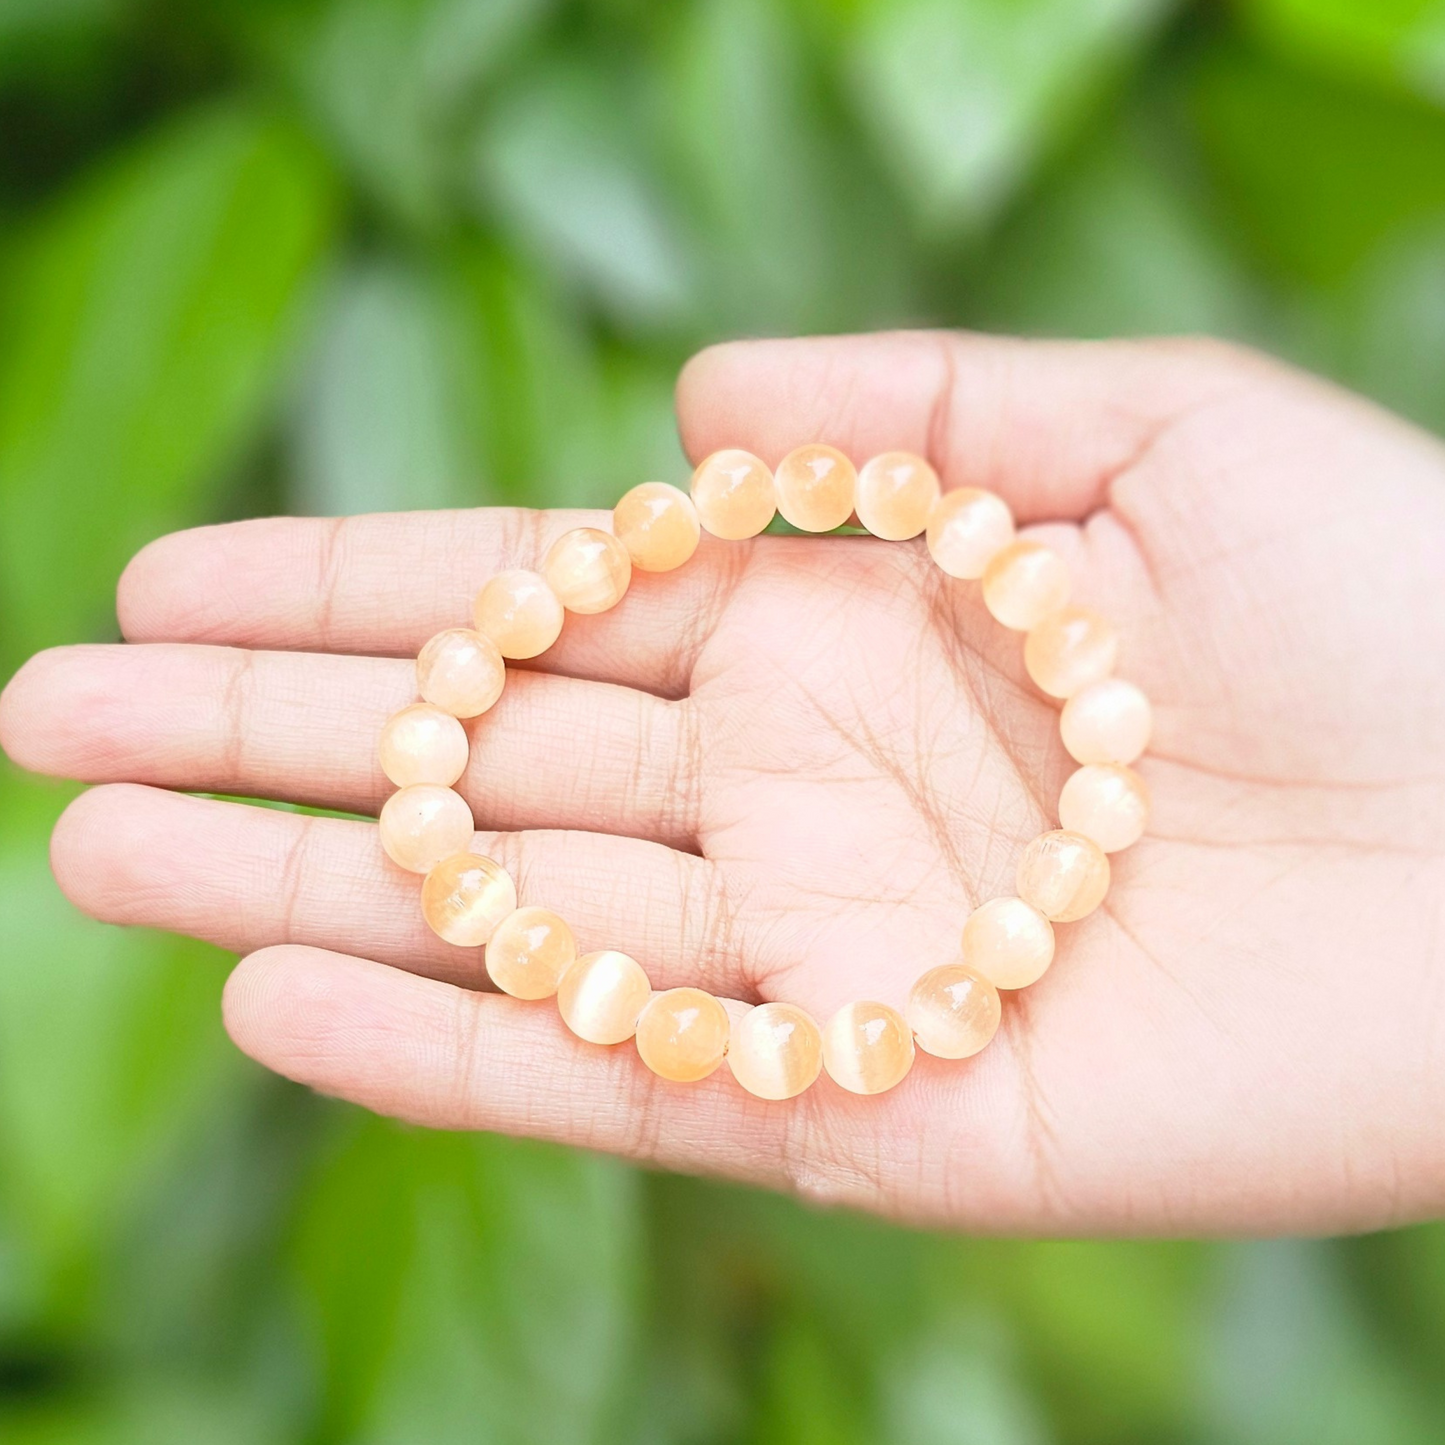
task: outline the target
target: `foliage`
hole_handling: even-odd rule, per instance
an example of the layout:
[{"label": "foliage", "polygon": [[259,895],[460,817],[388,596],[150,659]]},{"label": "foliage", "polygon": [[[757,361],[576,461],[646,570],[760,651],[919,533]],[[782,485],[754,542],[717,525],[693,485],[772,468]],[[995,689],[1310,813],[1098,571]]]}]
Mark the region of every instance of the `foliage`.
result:
[{"label": "foliage", "polygon": [[[494,501],[602,502],[641,476],[684,476],[670,415],[671,378],[691,349],[724,335],[930,322],[1084,334],[1204,329],[1268,345],[1445,429],[1445,7],[1437,0],[1239,0],[1230,8],[1152,0],[263,0],[0,0],[0,663],[56,641],[107,634],[118,567],[141,541],[173,525],[279,509],[342,511]],[[224,1041],[215,1007],[226,960],[199,944],[105,929],[77,918],[44,874],[44,837],[68,791],[1,773],[0,801],[0,1437],[27,1445],[639,1440],[1037,1445],[1114,1441],[1405,1445],[1437,1439],[1445,1408],[1445,1233],[1433,1227],[1352,1242],[1025,1244],[933,1238],[535,1145],[409,1132],[264,1078]]]}]

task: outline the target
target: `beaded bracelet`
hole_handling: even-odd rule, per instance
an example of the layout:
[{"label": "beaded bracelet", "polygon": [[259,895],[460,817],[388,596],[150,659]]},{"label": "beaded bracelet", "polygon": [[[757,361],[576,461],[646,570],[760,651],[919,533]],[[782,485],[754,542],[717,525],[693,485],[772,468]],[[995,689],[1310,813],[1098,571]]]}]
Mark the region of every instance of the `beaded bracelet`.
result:
[{"label": "beaded bracelet", "polygon": [[[1002,1018],[999,991],[1023,988],[1043,975],[1055,953],[1054,924],[1081,919],[1101,904],[1111,879],[1107,854],[1132,845],[1144,831],[1150,804],[1145,782],[1128,766],[1146,749],[1152,726],[1152,707],[1137,686],[1112,676],[1119,646],[1116,631],[1095,612],[1069,604],[1072,578],[1061,556],[1038,541],[1016,538],[1013,516],[1001,497],[973,487],[943,493],[933,468],[922,458],[896,450],[873,458],[860,470],[832,447],[813,443],[790,452],[774,473],[744,450],[721,450],[698,465],[688,495],[668,484],[648,481],[630,490],[614,508],[612,533],[588,527],[567,531],[551,545],[540,572],[509,569],[489,579],[475,598],[474,627],[443,630],[427,642],[416,659],[420,700],[386,722],[378,749],[383,772],[398,788],[379,814],[381,842],[396,865],[422,875],[422,911],[431,930],[453,945],[485,948],[486,969],[496,987],[522,1000],[555,997],[561,1017],[574,1034],[594,1044],[615,1045],[634,1038],[643,1063],[663,1078],[686,1083],[708,1077],[726,1059],[737,1082],[751,1094],[774,1101],[799,1095],[825,1071],[854,1094],[878,1094],[898,1084],[913,1065],[915,1046],[944,1059],[972,1057],[991,1040]],[[802,532],[830,532],[854,518],[877,538],[906,541],[923,533],[932,559],[952,579],[980,579],[984,604],[1003,626],[1024,633],[1024,667],[1043,693],[1064,701],[1060,723],[1063,746],[1080,765],[1061,789],[1058,828],[1030,841],[1017,865],[1017,895],[986,901],[965,919],[959,960],[931,968],[915,982],[902,1012],[874,1000],[847,1004],[821,1029],[805,1011],[783,1001],[728,1009],[714,996],[691,986],[654,992],[640,964],[614,949],[580,955],[568,923],[545,907],[519,906],[514,880],[494,861],[471,851],[475,824],[467,803],[452,788],[468,764],[468,739],[460,721],[485,714],[504,690],[505,660],[535,659],[559,638],[566,611],[596,615],[619,603],[635,568],[662,573],[679,567],[695,553],[702,528],[722,539],[752,538],[770,525],[776,513]]]}]

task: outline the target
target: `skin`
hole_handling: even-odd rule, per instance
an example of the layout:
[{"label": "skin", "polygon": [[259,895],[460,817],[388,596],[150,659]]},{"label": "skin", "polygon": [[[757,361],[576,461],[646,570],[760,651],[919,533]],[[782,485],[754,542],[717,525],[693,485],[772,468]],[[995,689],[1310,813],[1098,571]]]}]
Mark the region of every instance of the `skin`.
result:
[{"label": "skin", "polygon": [[[948,486],[992,486],[1072,563],[1077,596],[1118,622],[1121,667],[1156,703],[1150,834],[1120,855],[1104,908],[1059,932],[1057,961],[1037,986],[1007,997],[999,1038],[972,1062],[919,1061],[892,1094],[860,1100],[825,1079],[791,1104],[751,1100],[723,1070],[693,1087],[662,1084],[624,1047],[606,1051],[572,1039],[552,1009],[485,992],[480,954],[443,945],[420,922],[416,879],[387,865],[370,826],[184,797],[176,789],[262,795],[374,814],[389,790],[373,756],[380,723],[414,696],[408,653],[468,615],[470,595],[496,569],[538,565],[550,538],[601,515],[504,511],[238,523],[163,537],[134,559],[119,587],[124,646],[60,648],[28,662],[0,700],[0,742],[22,767],[93,781],[56,827],[52,863],[67,895],[96,918],[195,933],[244,954],[226,989],[226,1024],[240,1048],[283,1075],[413,1122],[542,1136],[959,1229],[1054,1234],[1194,1234],[1366,1230],[1438,1213],[1445,1198],[1445,448],[1367,403],[1256,355],[1205,342],[1031,343],[951,334],[727,344],[694,358],[677,387],[687,453],[741,445],[775,463],[793,444],[824,439],[859,459],[894,446],[928,454]],[[914,976],[956,955],[961,921],[978,901],[1009,892],[1022,845],[1045,827],[1070,764],[1057,739],[1057,710],[1022,674],[1019,640],[987,617],[974,584],[944,579],[919,542],[767,537],[704,545],[681,573],[637,577],[613,613],[571,618],[554,652],[511,676],[496,710],[472,725],[473,761],[462,783],[488,851],[512,871],[522,896],[568,916],[583,948],[620,947],[641,960],[658,988],[695,983],[731,999],[788,999],[822,1018],[859,996],[901,1005]]]}]

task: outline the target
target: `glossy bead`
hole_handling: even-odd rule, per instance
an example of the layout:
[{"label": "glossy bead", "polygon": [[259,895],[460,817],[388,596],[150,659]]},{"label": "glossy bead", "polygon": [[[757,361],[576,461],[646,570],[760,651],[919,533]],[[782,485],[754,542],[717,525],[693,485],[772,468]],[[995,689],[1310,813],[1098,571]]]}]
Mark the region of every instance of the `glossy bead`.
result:
[{"label": "glossy bead", "polygon": [[1110,865],[1104,852],[1087,837],[1064,830],[1057,830],[1040,835],[1027,845],[1018,864],[1016,885],[1020,897],[1053,922],[1073,922],[1089,914],[1104,900],[1110,881]]},{"label": "glossy bead", "polygon": [[635,567],[648,572],[666,572],[681,566],[690,559],[699,544],[701,528],[696,508],[690,498],[676,487],[660,482],[645,482],[629,490],[615,506],[613,516],[613,532],[626,549]]},{"label": "glossy bead", "polygon": [[816,1023],[805,1011],[790,1004],[775,1002],[755,1007],[733,1023],[726,1057],[733,1075],[742,1088],[757,1097],[769,1100],[785,1100],[803,1093],[816,1079],[822,1067],[822,1035]]},{"label": "glossy bead", "polygon": [[496,862],[482,855],[463,851],[445,858],[427,873],[422,889],[422,911],[427,924],[446,942],[463,947],[477,947],[487,943],[499,923],[517,908],[516,888],[509,874]]},{"label": "glossy bead", "polygon": [[471,718],[486,712],[499,699],[505,684],[505,664],[496,644],[487,636],[471,629],[455,628],[438,633],[425,644],[418,656],[416,668],[419,691],[425,700],[458,718]]},{"label": "glossy bead", "polygon": [[991,559],[1014,539],[1015,529],[1012,515],[1006,503],[995,494],[976,488],[961,488],[943,494],[930,517],[926,531],[927,546],[936,564],[949,576],[962,579],[976,579],[981,577]]},{"label": "glossy bead", "polygon": [[787,522],[801,530],[814,533],[830,531],[847,523],[854,512],[857,476],[852,462],[836,448],[814,443],[802,446],[789,453],[776,468],[775,483],[778,510]]},{"label": "glossy bead", "polygon": [[1060,716],[1060,732],[1065,748],[1076,761],[1084,764],[1107,763],[1131,764],[1147,749],[1152,733],[1153,720],[1151,703],[1135,684],[1116,678],[1106,678],[1080,690],[1068,699]]},{"label": "glossy bead", "polygon": [[702,527],[714,536],[727,540],[741,540],[760,534],[770,525],[776,513],[776,496],[772,471],[759,458],[743,450],[727,449],[711,454],[696,468],[691,481],[691,495]]},{"label": "glossy bead", "polygon": [[839,1085],[853,1093],[867,1095],[881,1093],[897,1085],[909,1071],[914,1059],[913,1036],[904,1019],[893,1009],[877,1002],[861,1001],[845,1005],[835,1014],[823,1031],[823,1061],[828,1073]]},{"label": "glossy bead", "polygon": [[475,628],[493,641],[504,658],[519,660],[534,658],[548,649],[560,635],[564,620],[564,608],[541,574],[525,569],[513,569],[494,575],[478,592],[474,605]]},{"label": "glossy bead", "polygon": [[1055,937],[1050,921],[1032,905],[1017,897],[1005,897],[988,900],[970,915],[964,925],[962,939],[962,963],[991,981],[996,988],[1013,990],[1026,987],[1038,980],[1049,967],[1055,953]]},{"label": "glossy bead", "polygon": [[1067,779],[1061,791],[1058,808],[1061,827],[1090,839],[1107,854],[1131,847],[1143,835],[1151,809],[1148,786],[1136,771],[1122,764],[1092,764],[1081,767]]},{"label": "glossy bead", "polygon": [[1091,610],[1080,607],[1067,607],[1047,618],[1029,632],[1024,644],[1024,661],[1028,673],[1041,690],[1055,698],[1066,698],[1109,675],[1116,664],[1119,644],[1117,632],[1107,621]]},{"label": "glossy bead", "polygon": [[1067,604],[1072,588],[1072,579],[1066,563],[1054,550],[1035,541],[1020,538],[996,554],[984,572],[981,584],[983,601],[994,618],[1010,629],[1027,632]]},{"label": "glossy bead", "polygon": [[430,704],[418,703],[404,708],[387,720],[383,727],[378,746],[378,758],[385,776],[398,788],[426,782],[448,788],[462,776],[468,762],[469,746],[465,730],[455,716]]},{"label": "glossy bead", "polygon": [[583,527],[566,532],[553,543],[546,556],[542,571],[548,584],[566,609],[578,614],[598,614],[615,606],[626,593],[631,579],[631,560],[625,547],[612,535],[597,529]]},{"label": "glossy bead", "polygon": [[379,828],[382,845],[389,857],[402,868],[418,873],[427,873],[445,858],[462,851],[470,845],[474,832],[473,818],[467,803],[450,788],[428,784],[418,784],[402,788],[387,799],[380,812]]},{"label": "glossy bead", "polygon": [[542,907],[528,906],[516,909],[499,922],[487,943],[485,961],[488,974],[497,987],[514,997],[533,1000],[551,997],[556,993],[562,975],[578,956],[572,930],[560,916]]},{"label": "glossy bead", "polygon": [[941,495],[940,483],[934,470],[926,460],[910,453],[895,451],[881,454],[869,460],[858,473],[856,507],[859,520],[872,534],[886,540],[907,540],[922,534]]},{"label": "glossy bead", "polygon": [[693,987],[679,987],[654,994],[643,1008],[636,1025],[636,1048],[646,1066],[661,1077],[676,1082],[697,1082],[714,1072],[723,1061],[729,1038],[729,1018],[720,1001],[704,991]]},{"label": "glossy bead", "polygon": [[639,964],[627,954],[607,949],[581,956],[562,974],[557,991],[557,1004],[561,1017],[574,1034],[590,1042],[607,1045],[621,1043],[633,1036],[639,1017],[651,994],[649,980]]},{"label": "glossy bead", "polygon": [[980,973],[959,963],[936,967],[920,977],[914,985],[904,1014],[919,1047],[934,1056],[947,1059],[963,1059],[977,1054],[991,1041],[1001,1021],[1001,1005],[996,985]]}]

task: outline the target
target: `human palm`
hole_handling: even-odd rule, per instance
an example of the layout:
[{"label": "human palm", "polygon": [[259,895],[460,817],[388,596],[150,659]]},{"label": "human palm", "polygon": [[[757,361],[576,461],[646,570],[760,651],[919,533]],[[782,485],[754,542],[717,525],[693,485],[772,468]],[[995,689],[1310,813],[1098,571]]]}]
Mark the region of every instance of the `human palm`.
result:
[{"label": "human palm", "polygon": [[[1366,404],[1259,358],[1200,343],[1045,344],[908,335],[732,346],[706,353],[683,375],[678,410],[689,452],[739,445],[773,459],[798,442],[823,438],[859,457],[893,446],[927,451],[949,485],[994,486],[1070,558],[1078,596],[1115,620],[1124,639],[1120,668],[1155,700],[1151,832],[1116,863],[1111,894],[1096,915],[1061,929],[1054,967],[1034,988],[1009,996],[996,1043],[965,1064],[924,1056],[891,1094],[858,1099],[827,1081],[781,1105],[749,1098],[722,1072],[692,1087],[654,1079],[628,1049],[601,1050],[571,1038],[552,1009],[482,992],[481,952],[446,946],[422,926],[415,880],[387,864],[369,825],[176,796],[170,788],[268,796],[373,814],[388,791],[373,754],[380,723],[414,691],[407,653],[465,616],[470,592],[498,567],[532,564],[576,515],[487,511],[331,522],[274,520],[175,535],[142,552],[120,588],[127,647],[65,649],[33,659],[6,691],[4,745],[25,766],[101,782],[61,819],[52,853],[66,892],[97,917],[190,931],[247,954],[227,990],[227,1021],[240,1046],[287,1075],[423,1123],[539,1134],[962,1227],[1045,1232],[1178,1232],[1369,1227],[1438,1210],[1445,1188],[1437,1122],[1445,1099],[1445,602],[1445,449]],[[460,787],[523,896],[568,916],[583,945],[633,952],[660,988],[689,982],[745,1002],[785,998],[824,1018],[850,998],[902,1003],[913,977],[953,956],[969,908],[1008,891],[1023,843],[1048,826],[1069,762],[1057,739],[1057,711],[1024,677],[1018,642],[914,543],[773,536],[704,546],[682,573],[639,577],[615,612],[569,621],[544,670],[514,669],[498,707],[469,726],[473,761]]]}]

